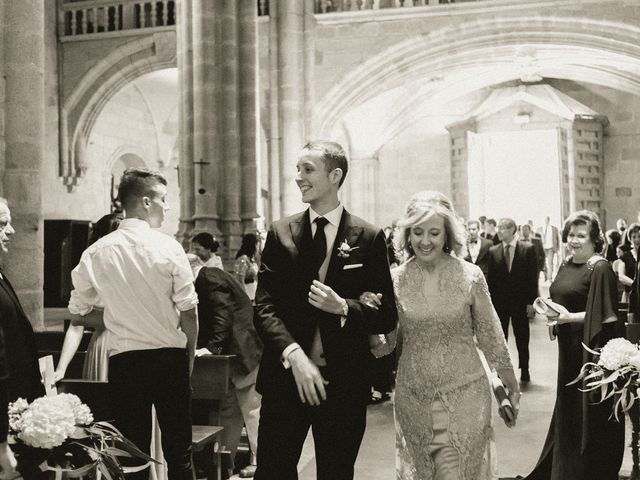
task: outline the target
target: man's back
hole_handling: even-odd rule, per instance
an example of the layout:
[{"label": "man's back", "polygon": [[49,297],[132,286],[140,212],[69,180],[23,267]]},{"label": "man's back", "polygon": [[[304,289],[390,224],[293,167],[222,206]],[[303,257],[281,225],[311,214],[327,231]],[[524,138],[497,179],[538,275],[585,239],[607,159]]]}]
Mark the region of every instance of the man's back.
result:
[{"label": "man's back", "polygon": [[148,223],[137,219],[125,219],[117,230],[99,240],[84,253],[79,264],[72,273],[75,288],[70,303],[71,313],[86,313],[89,306],[100,304],[104,306],[105,325],[111,333],[110,354],[114,355],[123,351],[152,349],[169,347],[184,348],[186,344],[186,335],[178,329],[179,321],[178,311],[188,310],[197,304],[192,275],[188,262],[180,244],[172,238],[149,227]]}]

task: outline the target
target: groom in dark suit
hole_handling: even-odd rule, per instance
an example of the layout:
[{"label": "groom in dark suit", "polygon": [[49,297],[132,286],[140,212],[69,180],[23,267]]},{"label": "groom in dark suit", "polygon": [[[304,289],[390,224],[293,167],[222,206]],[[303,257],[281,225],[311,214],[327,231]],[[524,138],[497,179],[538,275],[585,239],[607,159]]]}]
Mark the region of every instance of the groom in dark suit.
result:
[{"label": "groom in dark suit", "polygon": [[519,358],[519,366],[521,370],[521,381],[526,382],[530,381],[529,366],[529,340],[530,334],[528,317],[533,315],[532,305],[538,294],[538,272],[536,251],[532,244],[519,241],[516,233],[517,227],[515,221],[509,218],[502,218],[498,224],[498,232],[501,242],[490,249],[487,280],[493,304],[500,319],[505,336],[507,339],[509,322],[512,322]]},{"label": "groom in dark suit", "polygon": [[[314,435],[318,480],[349,480],[353,478],[354,465],[365,429],[367,404],[370,394],[368,370],[370,366],[369,334],[389,333],[396,325],[397,317],[383,231],[348,213],[338,199],[338,191],[347,174],[348,164],[344,150],[338,143],[319,141],[306,144],[298,158],[296,183],[310,209],[272,223],[263,252],[256,297],[256,325],[264,343],[264,352],[258,375],[257,389],[263,396],[259,432],[256,480],[297,480],[297,465],[305,438],[311,426]],[[359,296],[366,291],[382,293],[382,304],[378,310],[358,301]]]}]

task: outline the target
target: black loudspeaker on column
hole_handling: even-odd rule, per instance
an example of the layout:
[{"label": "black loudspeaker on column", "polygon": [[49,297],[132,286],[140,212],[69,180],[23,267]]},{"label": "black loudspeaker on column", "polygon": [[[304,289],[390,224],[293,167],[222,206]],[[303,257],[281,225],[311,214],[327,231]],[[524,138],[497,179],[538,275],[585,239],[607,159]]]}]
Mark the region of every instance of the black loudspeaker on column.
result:
[{"label": "black loudspeaker on column", "polygon": [[72,288],[71,279],[71,271],[79,262],[82,253],[87,247],[90,231],[90,222],[74,220],[44,220],[44,308],[67,307]]}]

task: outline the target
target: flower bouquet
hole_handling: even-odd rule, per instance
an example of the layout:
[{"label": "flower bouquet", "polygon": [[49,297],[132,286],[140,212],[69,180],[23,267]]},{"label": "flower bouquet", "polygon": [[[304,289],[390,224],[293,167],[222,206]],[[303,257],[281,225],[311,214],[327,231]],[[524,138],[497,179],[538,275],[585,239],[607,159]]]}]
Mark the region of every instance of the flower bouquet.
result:
[{"label": "flower bouquet", "polygon": [[638,346],[623,338],[615,338],[607,342],[600,352],[594,351],[583,344],[584,348],[595,356],[599,356],[598,363],[588,362],[584,364],[577,378],[568,384],[569,386],[584,380],[584,389],[579,389],[584,392],[589,392],[600,390],[600,399],[597,403],[601,403],[613,397],[615,399],[612,414],[619,421],[619,415],[624,413],[631,409],[638,398],[637,388],[640,383],[640,350]]},{"label": "flower bouquet", "polygon": [[[92,412],[76,395],[65,393],[37,398],[30,404],[22,398],[8,405],[10,442],[18,455],[24,458],[23,465],[36,466],[43,472],[49,471],[55,473],[56,480],[65,476],[72,478],[84,477],[100,479],[103,475],[107,480],[118,479],[124,480],[124,474],[146,469],[154,460],[141,451],[130,441],[125,438],[117,429],[107,422],[93,422]],[[139,458],[141,465],[132,467],[123,467],[120,458]]]}]

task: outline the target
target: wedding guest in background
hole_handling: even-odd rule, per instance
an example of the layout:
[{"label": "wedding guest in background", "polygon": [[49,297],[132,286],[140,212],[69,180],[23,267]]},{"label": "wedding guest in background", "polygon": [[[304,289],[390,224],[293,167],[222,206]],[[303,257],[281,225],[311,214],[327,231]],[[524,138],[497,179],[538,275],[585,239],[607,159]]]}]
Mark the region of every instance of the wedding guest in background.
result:
[{"label": "wedding guest in background", "polygon": [[636,276],[637,263],[631,252],[631,247],[625,244],[619,244],[616,250],[618,255],[617,260],[613,262],[612,267],[618,278],[618,285],[622,287],[622,291],[619,297],[620,301],[624,303],[629,302],[629,297],[632,290],[635,274]]},{"label": "wedding guest in background", "polygon": [[[296,182],[302,194],[302,202],[310,204],[307,210],[274,222],[269,231],[263,252],[256,297],[256,327],[264,343],[264,351],[258,375],[257,386],[263,397],[259,430],[258,467],[255,480],[297,479],[297,465],[310,426],[314,436],[318,480],[352,480],[354,467],[366,425],[366,406],[370,396],[369,368],[370,362],[369,335],[389,333],[395,326],[397,319],[384,233],[363,220],[348,213],[339,200],[338,191],[344,182],[349,166],[345,151],[339,144],[329,141],[314,141],[306,144],[298,157]],[[364,291],[381,293],[381,305],[377,310],[358,299]]]},{"label": "wedding guest in background", "polygon": [[558,228],[550,224],[550,216],[545,216],[545,225],[537,230],[539,234],[540,234],[544,249],[546,265],[544,270],[545,274],[545,281],[551,281],[556,267],[556,257],[559,253],[559,246],[560,242]]},{"label": "wedding guest in background", "polygon": [[520,234],[521,232],[520,240],[525,243],[529,243],[533,245],[536,251],[538,270],[538,274],[544,271],[545,263],[545,254],[541,239],[536,237],[532,235],[533,230],[529,224],[525,224],[520,227]]},{"label": "wedding guest in background", "polygon": [[584,210],[573,213],[565,222],[562,232],[562,241],[567,244],[571,254],[563,263],[550,287],[551,300],[565,307],[570,312],[550,319],[557,321],[558,359],[558,377],[556,402],[548,434],[538,463],[526,480],[617,480],[623,457],[624,445],[624,420],[617,422],[611,416],[613,398],[601,403],[579,390],[580,385],[566,385],[577,377],[583,364],[589,361],[597,361],[582,345],[583,343],[591,349],[600,349],[610,339],[624,335],[624,323],[618,319],[616,280],[610,264],[597,253],[603,251],[604,241],[597,214]]},{"label": "wedding guest in background", "polygon": [[490,253],[487,281],[492,301],[500,319],[505,338],[508,338],[509,323],[511,322],[517,346],[522,382],[530,382],[529,361],[529,342],[530,336],[529,317],[533,316],[533,303],[538,294],[538,266],[536,253],[533,245],[525,243],[519,240],[516,231],[517,227],[513,219],[503,217],[498,224],[498,233],[501,243],[492,247]]},{"label": "wedding guest in background", "polygon": [[190,251],[198,256],[204,262],[206,267],[214,267],[224,269],[222,260],[216,253],[219,247],[219,243],[213,234],[206,232],[202,232],[195,235],[191,240]]},{"label": "wedding guest in background", "polygon": [[[56,382],[64,378],[67,369],[80,344],[86,327],[94,328],[86,353],[83,368],[83,378],[87,380],[102,381],[108,381],[108,334],[104,326],[103,309],[99,304],[94,309],[86,316],[74,320],[67,330],[58,364],[55,371]],[[105,215],[94,224],[89,245],[93,244],[99,239],[117,229],[123,218],[121,211]]]},{"label": "wedding guest in background", "polygon": [[254,311],[251,300],[245,291],[245,284],[240,282],[232,275],[218,268],[212,267],[204,267],[199,270],[195,282],[196,291],[199,299],[198,308],[199,327],[196,356],[205,354],[228,355],[235,355],[231,368],[231,387],[225,397],[220,400],[219,411],[220,425],[224,427],[222,442],[231,455],[231,471],[235,468],[235,458],[243,426],[246,428],[252,455],[252,464],[240,473],[243,478],[252,477],[255,470],[261,400],[260,394],[256,392],[255,385],[263,347],[253,323]]},{"label": "wedding guest in background", "polygon": [[626,234],[631,248],[631,252],[637,263],[638,261],[638,252],[640,248],[640,223],[633,223],[627,227]]},{"label": "wedding guest in background", "polygon": [[396,475],[399,480],[472,478],[478,480],[492,479],[489,451],[493,437],[491,425],[492,398],[488,379],[479,355],[474,338],[488,361],[509,389],[509,397],[517,416],[519,397],[519,388],[497,314],[491,303],[485,279],[479,267],[463,260],[466,241],[464,229],[450,201],[439,192],[420,192],[411,198],[404,217],[398,223],[397,248],[406,250],[410,258],[392,272],[402,334],[394,404],[396,423]]},{"label": "wedding guest in background", "polygon": [[[161,226],[168,208],[166,202],[167,182],[160,174],[144,169],[125,169],[119,185],[118,196],[123,205],[125,216],[118,229],[97,241],[83,253],[79,264],[72,272],[73,289],[69,305],[73,318],[89,314],[97,305],[104,304],[104,322],[109,335],[109,362],[108,371],[109,399],[117,428],[145,453],[149,453],[152,423],[151,408],[155,406],[162,435],[162,448],[167,462],[169,479],[192,480],[191,444],[192,440],[189,379],[193,364],[197,334],[197,299],[191,270],[183,248],[175,239],[156,230]],[[140,471],[135,478],[143,478],[147,475]]]},{"label": "wedding guest in background", "polygon": [[259,268],[259,259],[260,251],[258,247],[258,243],[259,237],[254,233],[243,234],[241,247],[236,254],[234,268],[234,272],[237,279],[244,287],[247,294],[253,303],[255,297],[257,282],[257,276]]},{"label": "wedding guest in background", "polygon": [[484,238],[485,227],[485,223],[487,219],[487,217],[483,215],[482,215],[478,217],[478,221],[480,226],[479,233],[480,237]]},{"label": "wedding guest in background", "polygon": [[487,239],[480,237],[480,222],[475,220],[469,220],[467,223],[467,249],[468,253],[464,259],[477,265],[486,277],[488,272],[489,250],[493,246],[493,242]]},{"label": "wedding guest in background", "polygon": [[616,249],[622,243],[621,241],[622,239],[620,234],[616,229],[611,229],[606,231],[605,235],[606,243],[606,248],[605,257],[609,262],[613,263],[618,257]]},{"label": "wedding guest in background", "polygon": [[494,245],[495,245],[501,242],[498,236],[497,229],[497,224],[496,219],[490,218],[485,221],[485,228],[484,235],[480,235],[488,240],[492,241]]},{"label": "wedding guest in background", "polygon": [[[33,329],[11,284],[4,271],[0,269],[0,467],[5,478],[11,478],[11,474],[17,469],[25,480],[31,480],[43,477],[43,473],[33,461],[26,454],[19,457],[17,463],[12,451],[7,442],[8,424],[7,410],[8,402],[13,402],[21,397],[30,402],[45,393],[40,380],[37,349]],[[9,247],[15,231],[12,225],[11,213],[6,199],[0,197],[0,264],[5,265],[9,257]]]},{"label": "wedding guest in background", "polygon": [[627,234],[626,229],[627,231],[627,224],[626,219],[622,218],[618,218],[616,221],[616,228],[621,237],[621,241],[622,241],[628,244]]}]

